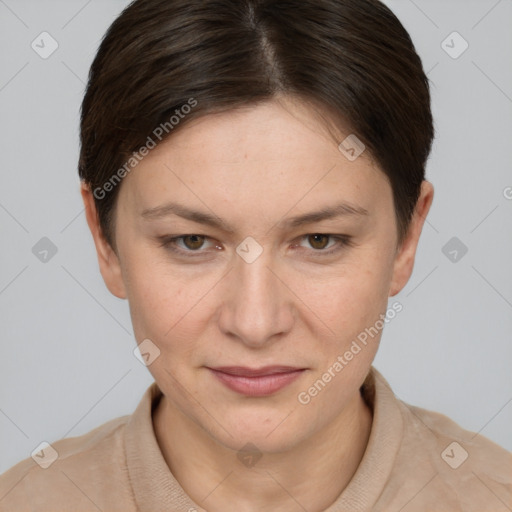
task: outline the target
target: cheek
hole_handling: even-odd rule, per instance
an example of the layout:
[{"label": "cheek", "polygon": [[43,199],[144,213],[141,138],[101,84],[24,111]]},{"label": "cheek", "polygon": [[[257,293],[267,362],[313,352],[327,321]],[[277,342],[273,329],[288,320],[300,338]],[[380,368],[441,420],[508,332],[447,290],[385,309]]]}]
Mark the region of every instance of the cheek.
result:
[{"label": "cheek", "polygon": [[133,326],[138,340],[140,336],[153,338],[163,341],[176,330],[175,325],[179,325],[180,319],[186,322],[188,305],[190,301],[183,292],[183,287],[173,279],[149,269],[141,269],[139,273],[135,269],[131,269],[130,284],[128,291],[128,297]]},{"label": "cheek", "polygon": [[[137,340],[148,338],[160,339],[173,325],[177,321],[176,317],[183,302],[183,289],[180,283],[169,274],[169,270],[162,267],[160,262],[154,260],[154,251],[140,248],[125,251],[125,257],[123,263],[123,276],[134,330]],[[138,247],[134,243],[131,247]]]},{"label": "cheek", "polygon": [[193,347],[191,340],[198,339],[202,330],[204,330],[205,308],[211,307],[211,295],[210,291],[220,277],[213,272],[198,273],[192,269],[173,268],[161,259],[148,264],[149,258],[134,256],[126,262],[127,292],[133,327],[137,341],[147,338],[154,340],[163,351],[169,351],[176,355],[182,352],[189,352]]},{"label": "cheek", "polygon": [[[381,313],[385,311],[387,306],[389,285],[392,275],[392,263],[391,258],[378,258],[368,252],[367,257],[358,257],[356,261],[343,266],[336,273],[332,273],[319,281],[309,280],[305,283],[303,289],[304,301],[336,335],[338,340],[342,341],[375,323]],[[332,336],[333,332],[325,330]]]}]

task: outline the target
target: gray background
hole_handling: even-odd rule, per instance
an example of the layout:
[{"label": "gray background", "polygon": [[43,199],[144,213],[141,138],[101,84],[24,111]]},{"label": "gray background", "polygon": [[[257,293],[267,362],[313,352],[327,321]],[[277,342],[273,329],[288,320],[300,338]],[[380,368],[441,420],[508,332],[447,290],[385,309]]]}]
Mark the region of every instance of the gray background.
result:
[{"label": "gray background", "polygon": [[[31,453],[41,442],[80,435],[114,417],[131,413],[152,379],[148,371],[132,354],[135,347],[127,303],[110,295],[101,278],[92,240],[84,218],[77,173],[79,108],[88,71],[101,36],[128,1],[46,1],[0,0],[0,41],[2,50],[0,71],[1,149],[0,224],[1,228],[0,297],[2,355],[0,362],[0,473]],[[423,232],[413,275],[405,289],[396,297],[405,309],[385,328],[375,366],[386,376],[398,397],[412,404],[444,413],[469,430],[479,432],[512,451],[512,345],[512,157],[512,0],[467,1],[391,0],[386,2],[410,32],[432,84],[433,106],[437,136],[426,174],[435,187],[434,203]],[[30,47],[43,30],[49,32],[60,47],[45,60]],[[469,43],[469,48],[456,59],[447,54],[441,43],[455,30]],[[42,263],[31,250],[42,237],[49,237],[58,251]],[[460,39],[447,39],[452,54],[462,48]],[[455,236],[459,245],[442,249]],[[462,257],[461,243],[469,249]]]}]

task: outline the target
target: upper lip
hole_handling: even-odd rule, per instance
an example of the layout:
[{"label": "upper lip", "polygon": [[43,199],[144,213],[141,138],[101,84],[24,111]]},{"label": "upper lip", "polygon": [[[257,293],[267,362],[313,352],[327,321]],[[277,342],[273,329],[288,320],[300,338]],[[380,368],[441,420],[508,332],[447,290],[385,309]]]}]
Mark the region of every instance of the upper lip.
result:
[{"label": "upper lip", "polygon": [[215,367],[210,369],[224,373],[236,376],[254,377],[286,373],[297,371],[305,369],[303,368],[279,365],[272,365],[259,368],[253,368],[237,366],[233,366]]}]

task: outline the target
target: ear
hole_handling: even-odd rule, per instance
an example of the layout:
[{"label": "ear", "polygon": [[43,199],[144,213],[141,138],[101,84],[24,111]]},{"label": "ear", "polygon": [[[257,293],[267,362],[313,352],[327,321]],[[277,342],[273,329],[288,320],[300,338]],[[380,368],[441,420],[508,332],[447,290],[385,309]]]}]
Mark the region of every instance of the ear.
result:
[{"label": "ear", "polygon": [[421,191],[409,227],[407,234],[402,244],[397,253],[394,264],[393,276],[391,282],[389,296],[393,296],[399,293],[407,283],[412,273],[416,251],[423,226],[432,203],[434,191],[432,184],[425,180],[422,182]]},{"label": "ear", "polygon": [[81,193],[85,208],[87,222],[94,240],[101,274],[106,285],[110,292],[117,297],[122,299],[126,299],[126,293],[119,258],[104,236],[99,221],[99,219],[93,195],[87,183],[81,182]]}]

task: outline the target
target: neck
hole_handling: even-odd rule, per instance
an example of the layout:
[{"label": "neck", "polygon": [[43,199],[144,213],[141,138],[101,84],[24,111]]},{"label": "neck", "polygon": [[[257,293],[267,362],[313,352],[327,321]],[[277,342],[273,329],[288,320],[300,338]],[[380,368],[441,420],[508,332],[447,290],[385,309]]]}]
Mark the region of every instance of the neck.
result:
[{"label": "neck", "polygon": [[177,409],[163,396],[153,414],[153,421],[156,437],[170,471],[193,501],[210,512],[222,512],[236,505],[236,509],[241,512],[270,511],[279,510],[285,512],[298,510],[298,507],[312,512],[325,510],[336,500],[354,475],[366,449],[372,425],[372,413],[359,392],[357,393],[342,414],[315,435],[287,451],[278,453],[266,453],[253,467],[245,467],[236,459],[236,452],[218,443],[206,432]]}]

